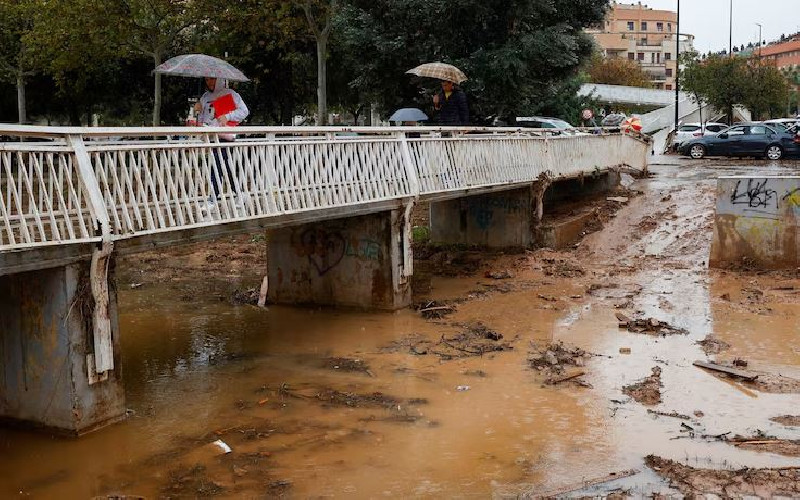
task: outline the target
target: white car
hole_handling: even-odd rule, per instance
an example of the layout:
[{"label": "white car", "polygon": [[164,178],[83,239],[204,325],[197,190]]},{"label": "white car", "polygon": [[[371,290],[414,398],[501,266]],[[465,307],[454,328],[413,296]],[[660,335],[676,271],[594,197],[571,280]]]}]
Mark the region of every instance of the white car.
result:
[{"label": "white car", "polygon": [[800,117],[796,118],[792,118],[774,119],[764,121],[761,123],[775,127],[778,126],[790,133],[800,133],[800,131],[797,124],[800,123]]},{"label": "white car", "polygon": [[716,134],[729,126],[725,124],[716,122],[706,122],[704,129],[701,123],[687,123],[680,125],[677,132],[673,138],[672,144],[673,149],[677,149],[683,142],[705,136]]},{"label": "white car", "polygon": [[541,129],[553,129],[553,135],[587,135],[586,133],[578,131],[569,123],[559,118],[532,116],[534,117],[516,117],[516,125],[521,127]]}]

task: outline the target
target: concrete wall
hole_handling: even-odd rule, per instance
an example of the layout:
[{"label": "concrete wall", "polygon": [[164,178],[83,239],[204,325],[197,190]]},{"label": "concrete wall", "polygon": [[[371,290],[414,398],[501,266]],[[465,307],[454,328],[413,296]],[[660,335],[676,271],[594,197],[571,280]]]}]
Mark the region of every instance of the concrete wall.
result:
[{"label": "concrete wall", "polygon": [[430,210],[431,242],[439,244],[462,244],[477,245],[500,248],[507,247],[528,247],[532,242],[531,226],[533,214],[530,189],[526,188],[439,202],[432,202]]},{"label": "concrete wall", "polygon": [[402,262],[402,213],[398,210],[387,212],[275,230],[269,233],[268,252],[269,299],[272,303],[331,305],[392,310],[408,306],[411,300],[410,285],[399,278]]},{"label": "concrete wall", "polygon": [[726,267],[741,263],[745,258],[751,263],[766,269],[794,268],[800,266],[800,240],[798,236],[798,218],[800,214],[800,177],[723,177],[718,180],[714,234],[709,261],[710,267]]},{"label": "concrete wall", "polygon": [[115,371],[110,374],[108,380],[89,385],[86,355],[92,352],[92,332],[82,314],[91,308],[82,308],[83,299],[91,296],[88,283],[84,278],[89,272],[88,262],[70,266],[0,277],[0,396],[0,420],[46,428],[72,435],[84,433],[124,417],[125,407],[119,360],[119,341],[115,291],[110,292],[110,312],[115,349]]}]

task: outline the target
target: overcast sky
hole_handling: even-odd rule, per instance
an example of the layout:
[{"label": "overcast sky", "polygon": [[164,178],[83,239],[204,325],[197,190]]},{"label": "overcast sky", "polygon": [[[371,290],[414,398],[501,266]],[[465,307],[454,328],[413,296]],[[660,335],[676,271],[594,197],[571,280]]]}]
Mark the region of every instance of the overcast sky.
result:
[{"label": "overcast sky", "polygon": [[[758,39],[758,23],[762,24],[762,38],[768,41],[778,39],[782,33],[788,34],[800,31],[800,0],[733,0],[733,44],[739,46],[751,42],[756,43]],[[729,14],[731,0],[681,0],[681,32],[695,35],[695,49],[700,52],[727,50],[729,43]],[[655,9],[677,10],[677,0],[642,0],[643,4]],[[618,3],[634,4],[638,2],[631,0],[623,0]]]}]

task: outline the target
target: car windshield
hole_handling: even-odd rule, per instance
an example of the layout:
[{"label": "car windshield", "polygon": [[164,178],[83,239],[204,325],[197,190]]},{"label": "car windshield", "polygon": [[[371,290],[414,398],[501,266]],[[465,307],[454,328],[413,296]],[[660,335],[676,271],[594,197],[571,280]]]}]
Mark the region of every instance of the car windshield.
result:
[{"label": "car windshield", "polygon": [[696,125],[684,125],[679,128],[680,133],[681,132],[692,132],[696,131],[700,129],[700,126]]},{"label": "car windshield", "polygon": [[568,123],[562,120],[556,119],[552,119],[554,120],[550,120],[552,124],[555,128],[564,129],[569,129],[573,127]]}]

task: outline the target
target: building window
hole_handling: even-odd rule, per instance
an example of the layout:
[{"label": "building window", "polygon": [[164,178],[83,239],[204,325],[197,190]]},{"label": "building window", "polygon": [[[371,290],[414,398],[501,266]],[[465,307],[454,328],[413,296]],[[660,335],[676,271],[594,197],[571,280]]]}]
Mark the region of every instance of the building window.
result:
[{"label": "building window", "polygon": [[638,54],[637,52],[637,58],[639,61],[643,61],[644,59],[644,54],[643,52],[639,52]]},{"label": "building window", "polygon": [[672,90],[672,85],[670,84],[666,84],[665,86],[665,90]]},{"label": "building window", "polygon": [[664,60],[667,61],[671,60],[671,53],[668,52],[664,54]]},{"label": "building window", "polygon": [[641,38],[640,43],[640,45],[646,46],[647,44],[647,38]]},{"label": "building window", "polygon": [[634,60],[635,58],[635,54],[631,52],[628,52],[628,59],[630,60]]},{"label": "building window", "polygon": [[648,27],[647,22],[643,21],[641,23],[641,30],[643,31],[647,31]]},{"label": "building window", "polygon": [[672,32],[672,27],[671,23],[667,23],[668,31],[671,32]]},{"label": "building window", "polygon": [[657,31],[659,32],[663,32],[664,28],[664,23],[662,22],[657,22]]},{"label": "building window", "polygon": [[673,70],[670,68],[668,68],[664,71],[666,71],[666,77],[672,77],[673,75]]},{"label": "building window", "polygon": [[627,23],[628,31],[633,31],[634,29],[634,22],[632,21],[630,21]]}]

